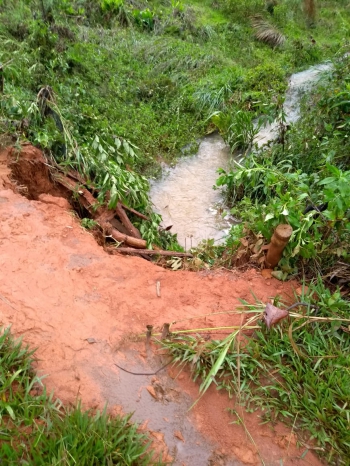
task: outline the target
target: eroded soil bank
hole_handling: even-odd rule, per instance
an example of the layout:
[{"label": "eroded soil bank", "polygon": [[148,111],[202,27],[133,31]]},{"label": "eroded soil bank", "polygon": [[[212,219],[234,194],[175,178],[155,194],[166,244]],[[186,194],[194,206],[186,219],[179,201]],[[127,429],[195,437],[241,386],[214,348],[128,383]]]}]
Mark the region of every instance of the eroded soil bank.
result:
[{"label": "eroded soil bank", "polygon": [[[296,283],[281,283],[274,279],[264,279],[258,271],[178,272],[166,270],[139,258],[107,254],[90,233],[82,229],[67,200],[63,199],[47,177],[40,151],[25,145],[20,155],[10,149],[0,151],[0,325],[12,325],[12,332],[36,349],[38,375],[47,375],[44,381],[49,391],[54,390],[57,397],[66,403],[73,403],[80,397],[85,407],[103,408],[106,402],[112,412],[135,411],[134,419],[147,425],[164,454],[172,457],[175,464],[197,465],[262,464],[257,450],[242,426],[233,423],[226,409],[234,406],[234,401],[212,387],[193,410],[187,410],[198,394],[198,386],[192,382],[186,369],[177,377],[179,370],[171,367],[155,376],[134,376],[123,373],[115,366],[115,362],[137,372],[155,371],[162,363],[153,346],[146,349],[144,339],[138,337],[149,323],[157,329],[165,322],[179,322],[173,328],[183,328],[240,325],[240,317],[227,315],[211,316],[214,312],[234,310],[242,299],[253,302],[252,292],[264,302],[278,294],[291,299]],[[301,459],[305,448],[297,449],[295,435],[282,425],[260,425],[259,415],[240,412],[266,465],[321,465],[310,451]],[[157,296],[157,280],[160,284],[161,296]],[[41,179],[33,179],[35,173],[41,173]],[[203,315],[208,316],[190,320],[182,320]]]}]

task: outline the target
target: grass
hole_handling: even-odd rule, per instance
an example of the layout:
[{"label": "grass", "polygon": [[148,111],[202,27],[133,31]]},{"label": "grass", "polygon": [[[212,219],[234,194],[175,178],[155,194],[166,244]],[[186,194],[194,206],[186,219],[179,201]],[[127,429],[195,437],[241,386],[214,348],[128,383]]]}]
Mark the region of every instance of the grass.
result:
[{"label": "grass", "polygon": [[[17,0],[13,5],[3,4],[0,8],[0,33],[7,46],[1,50],[1,62],[14,58],[11,67],[5,67],[5,94],[10,93],[21,101],[34,101],[39,86],[48,83],[54,88],[63,115],[72,127],[80,145],[88,133],[98,133],[108,124],[118,136],[125,137],[139,146],[142,156],[138,166],[142,169],[152,166],[159,154],[171,161],[179,154],[182,147],[204,133],[210,112],[220,108],[197,106],[194,96],[210,84],[211,91],[218,92],[228,81],[236,80],[227,97],[235,96],[235,92],[251,93],[254,86],[258,86],[259,97],[264,100],[271,86],[270,71],[271,66],[278,71],[276,85],[283,93],[288,74],[331,56],[337,51],[349,26],[349,14],[344,3],[328,2],[320,11],[319,26],[311,32],[316,44],[309,44],[310,31],[306,27],[299,5],[295,1],[290,8],[287,2],[281,2],[280,10],[271,19],[287,38],[287,45],[278,51],[256,41],[247,14],[252,8],[240,1],[236,9],[227,2],[219,2],[215,9],[210,2],[180,2],[183,14],[176,16],[170,2],[152,2],[151,8],[159,18],[159,27],[152,32],[135,27],[120,27],[116,20],[110,28],[103,27],[104,23],[96,24],[97,19],[87,16],[83,24],[73,16],[58,10],[53,11],[57,24],[68,29],[72,35],[66,37],[51,33],[38,21],[32,21],[32,13],[24,1]],[[256,66],[266,67],[265,76],[253,74]],[[242,96],[242,102],[237,101],[233,107],[243,105],[250,95]],[[240,70],[240,82],[235,79]],[[85,8],[88,2],[79,2]]]},{"label": "grass", "polygon": [[[236,394],[239,401],[249,410],[258,408],[262,409],[264,422],[274,422],[282,420],[297,430],[300,444],[316,446],[319,454],[331,465],[349,465],[350,451],[350,324],[349,302],[344,300],[339,292],[331,293],[320,280],[310,287],[309,295],[299,298],[311,306],[298,312],[290,311],[288,319],[269,330],[262,324],[258,325],[265,303],[245,304],[241,311],[249,318],[240,331],[235,331],[224,340],[207,342],[199,336],[186,336],[178,334],[174,338],[162,343],[178,363],[191,363],[194,380],[201,380],[200,397],[212,382],[232,395]],[[237,345],[237,336],[244,333],[244,328],[254,325],[256,329],[253,336],[248,338],[244,344]],[[283,308],[277,297],[275,304]],[[317,304],[317,312],[310,307]]]},{"label": "grass", "polygon": [[137,425],[130,422],[130,416],[110,418],[106,411],[93,413],[82,409],[79,402],[75,408],[65,408],[59,400],[47,394],[41,380],[32,371],[33,352],[24,347],[21,342],[14,339],[8,329],[1,329],[0,340],[0,455],[2,464],[13,465],[77,465],[139,465],[162,464],[153,457],[148,436],[138,431]]}]

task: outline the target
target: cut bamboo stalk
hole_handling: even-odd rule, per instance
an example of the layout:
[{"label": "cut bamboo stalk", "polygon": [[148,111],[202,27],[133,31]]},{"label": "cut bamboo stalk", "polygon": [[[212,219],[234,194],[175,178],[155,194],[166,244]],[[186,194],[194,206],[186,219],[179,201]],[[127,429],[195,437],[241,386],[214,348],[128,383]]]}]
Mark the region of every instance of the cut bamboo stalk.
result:
[{"label": "cut bamboo stalk", "polygon": [[276,228],[271,240],[268,251],[266,259],[266,265],[270,268],[276,267],[280,260],[284,249],[288,243],[291,236],[293,232],[293,230],[291,226],[287,224],[279,224]]}]

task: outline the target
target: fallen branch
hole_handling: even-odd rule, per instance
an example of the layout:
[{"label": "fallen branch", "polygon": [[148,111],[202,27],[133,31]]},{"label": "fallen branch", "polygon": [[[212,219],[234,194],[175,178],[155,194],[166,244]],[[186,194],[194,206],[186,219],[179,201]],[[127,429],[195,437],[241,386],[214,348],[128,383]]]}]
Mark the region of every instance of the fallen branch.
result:
[{"label": "fallen branch", "polygon": [[74,179],[78,181],[82,184],[87,185],[87,183],[83,176],[78,172],[73,170],[70,170],[65,174],[69,177]]},{"label": "fallen branch", "polygon": [[150,221],[149,217],[139,212],[132,208],[125,205],[126,204],[121,203],[121,206],[126,210],[127,210],[140,218],[145,220]]},{"label": "fallen branch", "polygon": [[153,255],[170,256],[177,257],[186,257],[191,258],[194,256],[193,255],[189,253],[185,253],[174,251],[157,250],[143,249],[138,249],[123,247],[118,247],[117,250],[118,251],[122,253],[128,254],[132,254],[136,253],[140,254]]},{"label": "fallen branch", "polygon": [[93,196],[82,184],[75,181],[62,174],[55,174],[54,177],[55,181],[61,184],[73,193],[73,195],[76,195],[79,201],[90,213],[94,218],[98,217],[103,214],[103,210],[97,200]]},{"label": "fallen branch", "polygon": [[129,246],[136,249],[136,251],[140,251],[141,249],[145,249],[147,246],[147,241],[124,234],[112,227],[110,223],[99,220],[99,223],[103,230],[105,235],[111,237],[119,243],[124,243]]},{"label": "fallen branch", "polygon": [[126,214],[120,202],[118,202],[117,205],[116,209],[115,209],[117,214],[125,228],[127,229],[131,236],[136,237],[134,238],[142,239],[141,235],[139,231],[132,223]]},{"label": "fallen branch", "polygon": [[[110,217],[112,215],[114,216],[113,212],[106,209],[102,208],[98,202],[89,191],[80,184],[70,179],[66,176],[61,174],[55,176],[55,180],[71,191],[77,196],[80,203],[89,211],[91,215],[101,226],[107,236],[111,236],[114,240],[120,243],[124,243],[129,246],[139,249],[147,249],[147,241],[127,235],[120,232],[109,223]],[[126,217],[125,211],[124,213]]]},{"label": "fallen branch", "polygon": [[[150,221],[150,218],[134,209],[125,205],[125,204],[121,202],[117,203],[119,204],[121,208],[130,212],[142,219],[147,220],[145,221]],[[73,170],[69,170],[66,175],[68,177],[78,181],[83,185],[87,184],[85,179],[79,174],[79,172]],[[93,186],[91,186],[92,190],[96,192],[100,192]],[[125,224],[126,228],[128,228]],[[57,167],[59,168],[58,164]]]}]

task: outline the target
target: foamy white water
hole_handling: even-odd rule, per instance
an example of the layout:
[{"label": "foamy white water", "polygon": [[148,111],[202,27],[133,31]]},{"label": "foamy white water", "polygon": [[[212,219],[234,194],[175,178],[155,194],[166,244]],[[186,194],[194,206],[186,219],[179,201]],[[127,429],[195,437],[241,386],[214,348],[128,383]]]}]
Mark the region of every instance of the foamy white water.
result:
[{"label": "foamy white water", "polygon": [[[313,84],[318,81],[323,73],[332,69],[332,63],[326,63],[314,66],[304,71],[293,74],[290,78],[288,90],[287,89],[284,105],[284,109],[286,116],[286,124],[294,124],[300,117],[300,98],[308,91],[309,91]],[[276,139],[278,135],[278,122],[274,121],[261,129],[255,138],[255,142],[260,147],[267,143]]]}]

